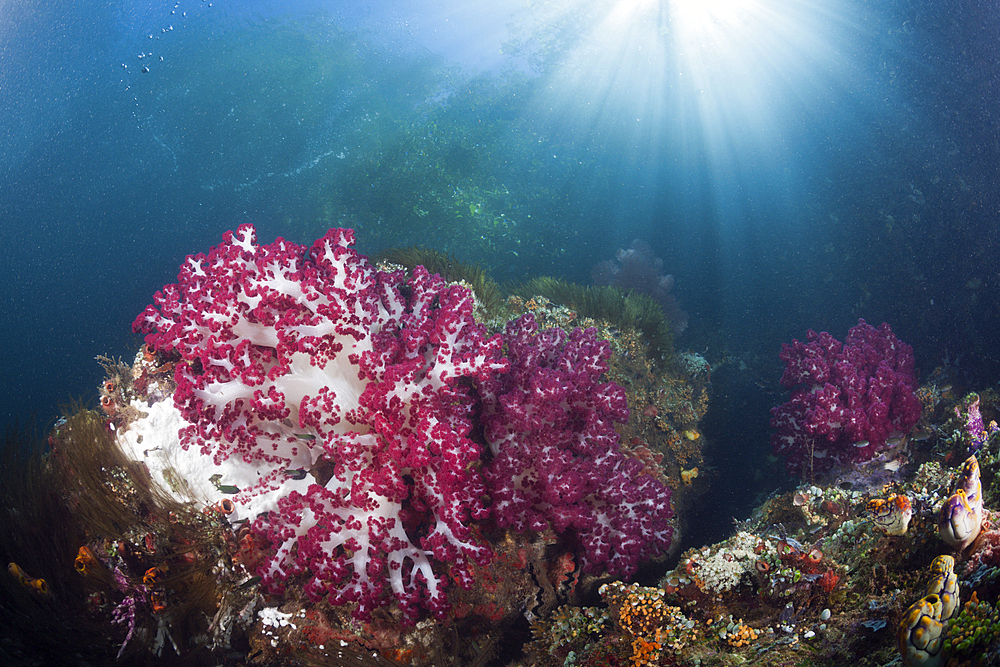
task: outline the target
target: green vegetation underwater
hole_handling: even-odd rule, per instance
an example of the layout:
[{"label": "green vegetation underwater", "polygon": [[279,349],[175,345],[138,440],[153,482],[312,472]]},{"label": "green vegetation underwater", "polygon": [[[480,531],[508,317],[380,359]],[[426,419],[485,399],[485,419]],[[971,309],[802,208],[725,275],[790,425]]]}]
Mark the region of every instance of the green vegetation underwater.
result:
[{"label": "green vegetation underwater", "polygon": [[995,1],[861,0],[499,0],[53,2],[22,1],[0,7],[0,284],[2,462],[0,481],[0,662],[6,665],[182,665],[491,667],[817,665],[1000,666],[1000,274],[998,270],[1000,18]]}]

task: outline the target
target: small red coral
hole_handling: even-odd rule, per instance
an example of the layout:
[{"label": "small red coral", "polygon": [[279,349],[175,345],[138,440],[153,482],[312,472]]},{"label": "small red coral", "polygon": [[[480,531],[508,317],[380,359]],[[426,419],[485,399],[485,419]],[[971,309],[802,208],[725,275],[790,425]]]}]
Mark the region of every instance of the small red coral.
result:
[{"label": "small red coral", "polygon": [[831,593],[839,581],[840,577],[832,570],[827,570],[817,581],[817,585],[827,593]]}]

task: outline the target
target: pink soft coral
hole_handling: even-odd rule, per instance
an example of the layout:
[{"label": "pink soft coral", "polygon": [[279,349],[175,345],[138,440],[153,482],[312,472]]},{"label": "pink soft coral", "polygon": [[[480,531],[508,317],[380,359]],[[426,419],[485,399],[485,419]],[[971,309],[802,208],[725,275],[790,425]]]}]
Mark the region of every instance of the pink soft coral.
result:
[{"label": "pink soft coral", "polygon": [[789,401],[772,409],[771,426],[777,431],[771,440],[774,452],[785,457],[789,472],[805,474],[812,466],[815,472],[827,472],[848,464],[869,460],[885,448],[887,439],[894,433],[907,433],[920,416],[920,405],[915,395],[916,381],[912,348],[898,340],[885,322],[877,329],[862,320],[849,331],[843,345],[826,332],[808,331],[806,344],[794,339],[791,345],[783,344],[780,357],[786,366],[780,384],[793,389]]},{"label": "pink soft coral", "polygon": [[499,336],[489,338],[472,317],[472,294],[417,267],[407,283],[402,273],[380,273],[354,250],[351,230],[331,230],[308,249],[279,239],[267,246],[257,246],[254,228],[245,224],[208,254],[187,258],[175,284],[166,286],[133,325],[155,349],[179,355],[175,402],[190,425],[180,433],[184,447],[197,446],[219,465],[233,456],[258,466],[260,479],[242,489],[235,501],[265,511],[253,521],[253,530],[270,542],[275,554],[260,570],[265,587],[278,592],[290,579],[305,579],[304,590],[314,601],[327,596],[334,605],[354,601],[361,617],[394,598],[411,621],[422,606],[440,615],[446,610],[444,584],[432,561],[446,564],[451,577],[467,587],[471,582],[471,562],[485,563],[492,552],[474,536],[470,523],[487,515],[484,484],[476,468],[482,449],[469,438],[473,403],[469,380],[481,380],[506,369]]}]

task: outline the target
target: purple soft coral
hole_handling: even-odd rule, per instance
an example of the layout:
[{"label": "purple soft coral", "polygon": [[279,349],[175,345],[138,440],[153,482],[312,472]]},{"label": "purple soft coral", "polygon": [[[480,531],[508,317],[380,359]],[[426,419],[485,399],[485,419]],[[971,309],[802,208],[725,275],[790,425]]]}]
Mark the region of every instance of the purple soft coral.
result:
[{"label": "purple soft coral", "polygon": [[496,376],[483,383],[485,434],[495,456],[485,472],[497,524],[520,531],[553,529],[578,540],[584,570],[624,576],[632,575],[640,561],[667,551],[672,536],[670,490],[651,476],[639,474],[643,465],[621,453],[614,424],[628,419],[625,391],[613,383],[600,381],[608,367],[609,343],[598,340],[593,329],[568,333],[556,328],[540,332],[531,314],[508,324],[505,336],[511,368],[509,375]]},{"label": "purple soft coral", "polygon": [[920,417],[920,405],[914,393],[916,385],[912,348],[898,340],[885,322],[877,330],[862,319],[849,332],[843,345],[827,333],[808,331],[806,344],[795,340],[791,345],[783,344],[780,358],[787,364],[780,384],[793,389],[789,402],[772,409],[771,425],[778,432],[771,438],[774,452],[785,457],[789,471],[797,474],[829,472],[837,467],[870,460],[886,447],[887,439],[894,433],[906,433]]},{"label": "purple soft coral", "polygon": [[681,309],[672,292],[675,280],[672,274],[662,274],[663,261],[654,255],[652,247],[642,239],[635,239],[628,250],[619,249],[614,260],[607,260],[594,265],[590,274],[595,285],[608,285],[649,295],[659,303],[667,320],[677,335],[682,334],[688,325],[688,314]]}]

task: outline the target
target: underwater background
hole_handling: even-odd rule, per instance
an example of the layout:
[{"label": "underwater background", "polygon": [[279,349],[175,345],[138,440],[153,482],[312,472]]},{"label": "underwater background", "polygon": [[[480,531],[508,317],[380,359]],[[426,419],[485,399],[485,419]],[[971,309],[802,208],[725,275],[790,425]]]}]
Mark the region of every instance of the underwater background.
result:
[{"label": "underwater background", "polygon": [[701,425],[712,491],[697,503],[684,545],[720,540],[768,492],[794,484],[771,453],[768,409],[782,402],[780,346],[812,329],[840,337],[859,320],[890,323],[898,338],[913,346],[919,380],[941,366],[962,386],[993,387],[1000,372],[998,235],[1000,142],[1000,3],[984,1],[736,0],[697,3],[644,0],[279,2],[200,1],[156,2],[19,2],[0,2],[0,421],[43,434],[78,399],[94,407],[103,375],[95,355],[130,359],[140,343],[130,325],[188,254],[208,251],[226,231],[252,222],[263,245],[278,236],[307,245],[331,227],[352,227],[364,255],[417,244],[477,265],[500,284],[548,275],[588,286],[621,250],[644,247],[669,276],[675,349],[702,355],[712,366],[711,406]]}]

